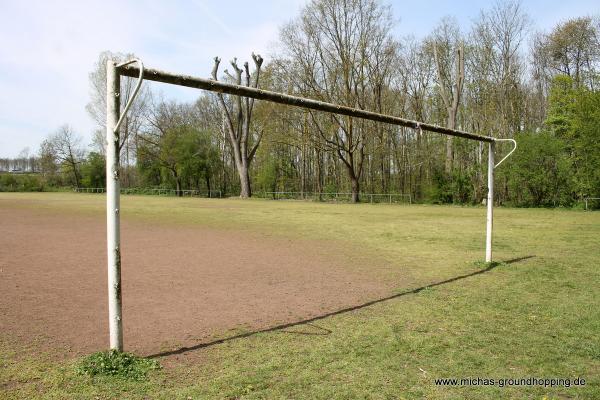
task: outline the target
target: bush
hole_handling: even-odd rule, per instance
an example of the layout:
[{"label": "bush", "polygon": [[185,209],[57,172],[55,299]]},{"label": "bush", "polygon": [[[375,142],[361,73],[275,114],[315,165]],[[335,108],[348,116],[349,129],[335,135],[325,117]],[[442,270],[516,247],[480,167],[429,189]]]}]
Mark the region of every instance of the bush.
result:
[{"label": "bush", "polygon": [[36,174],[0,174],[0,192],[29,192],[44,191],[44,185],[41,176]]},{"label": "bush", "polygon": [[76,370],[80,375],[97,376],[110,376],[133,380],[143,380],[150,371],[161,369],[160,365],[157,361],[138,357],[132,354],[115,350],[108,350],[110,351],[98,352],[90,355],[83,359],[77,366]]}]

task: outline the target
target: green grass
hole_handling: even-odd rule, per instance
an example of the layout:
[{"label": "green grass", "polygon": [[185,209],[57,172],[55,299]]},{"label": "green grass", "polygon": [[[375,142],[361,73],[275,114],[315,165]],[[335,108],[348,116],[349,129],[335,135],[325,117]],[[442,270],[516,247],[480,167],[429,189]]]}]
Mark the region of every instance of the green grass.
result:
[{"label": "green grass", "polygon": [[155,360],[139,357],[129,353],[115,350],[108,350],[91,354],[83,358],[77,366],[76,370],[78,374],[92,377],[103,376],[121,378],[120,379],[141,381],[145,379],[150,371],[161,369],[159,362]]},{"label": "green grass", "polygon": [[[165,370],[152,372],[145,381],[133,382],[110,377],[94,378],[77,375],[75,367],[80,360],[58,361],[53,354],[40,354],[4,338],[0,342],[0,398],[128,398],[355,399],[556,398],[600,399],[600,212],[535,209],[497,209],[495,213],[494,260],[501,262],[491,270],[481,263],[484,251],[485,209],[470,207],[322,204],[294,202],[183,199],[142,196],[122,196],[122,218],[168,224],[200,225],[218,229],[245,231],[271,236],[337,241],[351,249],[358,259],[375,254],[408,278],[397,284],[398,297],[347,313],[337,314],[303,326],[245,337],[195,351],[194,362],[171,361]],[[0,194],[0,207],[32,207],[42,212],[73,212],[103,214],[105,201],[102,195],[30,193],[26,194]],[[435,386],[434,378],[586,378],[585,387],[533,387]],[[476,272],[481,273],[417,291],[410,290]]]}]

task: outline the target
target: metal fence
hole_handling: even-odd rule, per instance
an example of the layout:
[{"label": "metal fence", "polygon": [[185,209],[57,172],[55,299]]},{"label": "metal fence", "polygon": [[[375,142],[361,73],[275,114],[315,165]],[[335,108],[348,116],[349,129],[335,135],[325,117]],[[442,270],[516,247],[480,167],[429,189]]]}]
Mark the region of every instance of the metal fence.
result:
[{"label": "metal fence", "polygon": [[[278,200],[305,200],[337,202],[351,202],[352,196],[352,192],[309,192],[277,191],[275,192],[267,191],[254,192],[254,196],[260,198]],[[378,193],[360,193],[359,195],[362,202],[376,203],[403,204],[412,204],[412,199],[410,194],[400,194],[396,193],[392,194]],[[146,195],[169,196],[178,196],[178,191],[174,189],[150,188],[121,188],[120,193],[126,195]],[[196,190],[179,190],[179,197],[190,197],[223,198],[223,193],[219,190],[204,191]],[[106,193],[105,188],[74,188],[73,190],[78,193]]]},{"label": "metal fence", "polygon": [[[254,194],[259,197],[276,200],[309,200],[320,201],[343,202],[350,202],[352,198],[352,193],[348,192],[305,192],[283,191],[265,191]],[[412,199],[410,194],[395,194],[373,193],[360,193],[359,197],[363,202],[376,203],[393,203],[412,204]]]},{"label": "metal fence", "polygon": [[[127,195],[147,195],[170,196],[191,197],[221,198],[223,193],[219,190],[202,191],[198,190],[179,190],[179,191],[172,189],[138,188],[121,188],[119,193]],[[105,193],[105,188],[74,188],[74,191],[80,193]]]},{"label": "metal fence", "polygon": [[599,203],[600,201],[600,197],[586,197],[588,198],[584,198],[585,205],[585,209],[586,211],[588,210],[588,206],[590,202],[594,203]]}]

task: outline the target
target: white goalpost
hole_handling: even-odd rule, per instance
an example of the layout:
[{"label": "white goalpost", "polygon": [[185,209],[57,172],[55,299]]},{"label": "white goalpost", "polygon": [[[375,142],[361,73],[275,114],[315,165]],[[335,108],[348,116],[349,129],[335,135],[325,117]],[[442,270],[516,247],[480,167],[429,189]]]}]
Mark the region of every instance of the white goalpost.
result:
[{"label": "white goalpost", "polygon": [[[179,75],[155,69],[145,69],[140,59],[134,59],[121,64],[109,60],[106,66],[107,86],[106,101],[107,105],[106,138],[107,143],[106,162],[106,185],[108,280],[110,348],[123,352],[123,331],[121,281],[120,220],[119,134],[119,128],[122,121],[138,92],[143,79],[193,88],[245,97],[358,118],[474,140],[488,143],[488,182],[485,262],[492,263],[493,202],[494,170],[516,150],[517,143],[512,139],[502,139],[480,135],[389,115],[382,114],[285,94],[186,75]],[[139,78],[132,96],[121,113],[120,108],[120,76]],[[494,159],[495,143],[509,140],[514,148],[496,165]]]}]

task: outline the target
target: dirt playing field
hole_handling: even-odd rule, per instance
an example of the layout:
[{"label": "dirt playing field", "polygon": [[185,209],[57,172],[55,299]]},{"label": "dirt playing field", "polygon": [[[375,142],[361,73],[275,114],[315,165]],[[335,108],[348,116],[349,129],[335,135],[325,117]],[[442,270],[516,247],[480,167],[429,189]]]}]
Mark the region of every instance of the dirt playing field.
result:
[{"label": "dirt playing field", "polygon": [[[131,221],[125,218],[122,224],[122,259],[124,338],[126,350],[146,355],[193,346],[244,331],[252,331],[294,321],[299,321],[390,294],[391,284],[350,265],[361,261],[348,261],[344,250],[333,244],[276,238],[260,235],[190,226]],[[0,202],[0,239],[0,325],[2,334],[24,344],[59,350],[68,357],[108,348],[105,219],[103,215],[68,214],[41,209],[11,206],[12,202]]]}]

